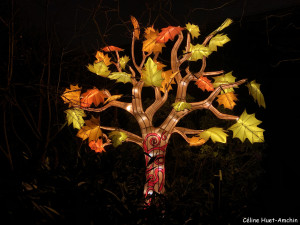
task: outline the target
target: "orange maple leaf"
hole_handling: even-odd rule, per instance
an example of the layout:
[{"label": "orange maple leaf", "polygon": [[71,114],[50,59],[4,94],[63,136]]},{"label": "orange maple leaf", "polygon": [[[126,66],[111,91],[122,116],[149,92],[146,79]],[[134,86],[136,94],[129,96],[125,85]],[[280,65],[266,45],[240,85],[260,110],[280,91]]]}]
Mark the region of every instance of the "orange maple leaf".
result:
[{"label": "orange maple leaf", "polygon": [[140,31],[140,27],[138,22],[136,18],[132,16],[131,17],[131,21],[134,27],[134,37],[139,40]]},{"label": "orange maple leaf", "polygon": [[165,45],[164,43],[160,43],[156,42],[156,40],[158,36],[158,31],[156,31],[151,27],[150,27],[145,30],[145,36],[146,40],[144,41],[143,42],[143,48],[142,50],[149,53],[152,52],[162,52],[162,48],[166,46]]},{"label": "orange maple leaf", "polygon": [[66,89],[62,95],[61,96],[65,104],[69,103],[69,107],[72,107],[74,105],[79,105],[80,103],[81,88],[77,85],[73,86],[74,85],[70,85],[70,89],[66,88]]},{"label": "orange maple leaf", "polygon": [[102,90],[102,91],[96,88],[92,88],[94,89],[89,89],[84,93],[80,96],[82,97],[81,102],[81,107],[90,107],[92,103],[96,106],[100,105],[99,104],[104,102],[104,98],[106,98],[108,97],[105,91]]},{"label": "orange maple leaf", "polygon": [[189,138],[189,145],[192,146],[198,146],[202,145],[207,141],[204,139],[200,138],[196,136],[192,136],[194,137]]},{"label": "orange maple leaf", "polygon": [[157,39],[156,37],[156,42],[161,43],[166,43],[170,38],[170,40],[174,40],[174,37],[180,33],[181,31],[185,29],[186,28],[183,28],[179,26],[175,27],[173,26],[169,26],[165,28],[162,28],[162,30],[158,35]]},{"label": "orange maple leaf", "polygon": [[97,141],[91,140],[93,141],[89,142],[89,147],[96,152],[102,153],[100,152],[105,152],[105,150],[103,146],[103,142],[102,139],[99,138]]},{"label": "orange maple leaf", "polygon": [[85,122],[86,126],[84,126],[78,131],[77,136],[78,137],[82,138],[84,140],[88,138],[89,138],[89,142],[93,141],[97,141],[100,135],[101,137],[102,133],[102,132],[100,128],[100,117],[96,118],[92,116],[93,117],[89,120],[85,120]]},{"label": "orange maple leaf", "polygon": [[210,80],[206,77],[202,76],[200,76],[196,82],[195,84],[199,87],[198,88],[202,89],[203,91],[207,90],[208,91],[213,91],[214,89],[213,85]]},{"label": "orange maple leaf", "polygon": [[106,52],[117,51],[121,51],[125,50],[118,47],[114,46],[107,46],[101,49]]},{"label": "orange maple leaf", "polygon": [[237,103],[233,102],[238,100],[236,96],[237,95],[232,92],[230,92],[216,96],[218,97],[217,101],[220,105],[223,104],[225,108],[232,109],[233,109],[236,104]]},{"label": "orange maple leaf", "polygon": [[99,62],[103,61],[106,66],[109,66],[111,64],[110,59],[107,54],[105,56],[103,52],[97,51],[96,55],[95,56],[97,60],[95,60],[95,63],[99,63]]}]

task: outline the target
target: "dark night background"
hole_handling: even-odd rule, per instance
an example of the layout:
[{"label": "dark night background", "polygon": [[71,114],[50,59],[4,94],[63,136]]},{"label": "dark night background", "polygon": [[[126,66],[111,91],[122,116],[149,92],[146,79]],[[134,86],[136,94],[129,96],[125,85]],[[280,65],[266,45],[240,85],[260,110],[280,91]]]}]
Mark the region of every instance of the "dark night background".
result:
[{"label": "dark night background", "polygon": [[[298,97],[300,97],[298,85],[300,60],[300,0],[201,0],[185,1],[165,0],[160,1],[116,0],[35,0],[2,0],[0,4],[0,96],[1,115],[0,158],[1,171],[0,180],[0,199],[1,211],[0,224],[174,224],[241,224],[243,217],[300,218],[299,189],[299,122]],[[106,153],[96,154],[89,150],[88,146],[75,137],[76,131],[70,127],[62,126],[65,122],[65,106],[59,97],[70,84],[78,84],[85,90],[94,86],[110,89],[112,94],[120,94],[129,90],[129,86],[111,83],[88,72],[85,66],[93,61],[95,52],[106,45],[113,45],[130,50],[132,28],[130,14],[137,18],[142,28],[153,25],[157,29],[171,25],[183,27],[189,22],[199,25],[201,31],[200,42],[227,18],[232,18],[234,23],[224,31],[232,41],[207,59],[207,71],[217,70],[234,71],[233,75],[239,78],[255,79],[261,86],[267,105],[266,109],[259,108],[252,100],[245,87],[239,88],[240,104],[233,112],[237,116],[246,108],[248,113],[256,113],[256,118],[264,122],[260,125],[265,131],[265,144],[242,144],[237,140],[229,140],[229,148],[211,143],[207,147],[191,148],[185,143],[174,138],[169,145],[166,166],[168,179],[166,199],[162,198],[165,212],[162,216],[160,209],[143,210],[141,205],[144,177],[144,156],[136,146],[127,143],[116,149],[108,148]],[[131,121],[124,120],[121,112],[112,110],[100,116],[112,124],[126,127]],[[218,190],[218,180],[214,176],[220,168],[224,171],[224,181]],[[203,121],[194,114],[182,122],[192,127],[195,120]],[[198,174],[191,160],[200,159],[198,179],[188,174]],[[190,95],[194,97],[198,92],[191,90]],[[166,49],[170,49],[173,44],[168,44]],[[212,155],[209,150],[219,154]],[[229,123],[223,123],[227,128]],[[175,150],[183,151],[177,154]]]}]

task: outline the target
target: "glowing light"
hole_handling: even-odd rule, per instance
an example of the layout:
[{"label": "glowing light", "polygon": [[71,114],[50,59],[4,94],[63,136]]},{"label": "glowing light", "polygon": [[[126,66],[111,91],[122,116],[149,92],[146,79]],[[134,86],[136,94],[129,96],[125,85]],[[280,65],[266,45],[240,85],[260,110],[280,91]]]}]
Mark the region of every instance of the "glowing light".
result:
[{"label": "glowing light", "polygon": [[126,109],[127,111],[131,111],[132,109],[132,105],[131,104],[127,106]]}]

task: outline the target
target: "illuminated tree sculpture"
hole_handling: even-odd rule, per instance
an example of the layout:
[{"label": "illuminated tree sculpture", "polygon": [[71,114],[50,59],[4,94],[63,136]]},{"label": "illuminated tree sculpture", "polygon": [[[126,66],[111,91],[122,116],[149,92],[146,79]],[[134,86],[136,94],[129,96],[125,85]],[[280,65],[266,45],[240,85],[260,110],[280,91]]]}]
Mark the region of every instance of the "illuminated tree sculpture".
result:
[{"label": "illuminated tree sculpture", "polygon": [[[146,183],[144,189],[144,193],[148,200],[154,192],[161,194],[165,192],[165,155],[169,139],[173,133],[178,133],[192,146],[200,146],[210,139],[214,142],[226,143],[227,133],[223,128],[213,127],[206,130],[196,130],[176,126],[183,117],[196,110],[209,110],[219,119],[236,121],[236,123],[227,129],[233,131],[233,137],[239,138],[243,143],[247,137],[251,143],[264,141],[263,130],[257,126],[262,122],[255,118],[254,114],[247,115],[246,109],[240,117],[222,113],[212,105],[215,98],[218,103],[231,110],[235,106],[237,98],[234,89],[240,85],[247,82],[247,78],[236,81],[231,72],[225,74],[223,70],[210,72],[205,71],[207,57],[230,40],[225,34],[218,33],[231,24],[232,20],[228,19],[217,29],[207,36],[202,44],[193,45],[190,40],[199,37],[199,26],[188,23],[185,28],[170,26],[162,29],[160,33],[152,27],[145,28],[142,52],[142,58],[138,65],[135,55],[135,42],[140,39],[140,30],[137,20],[131,17],[134,28],[131,47],[131,58],[134,68],[128,65],[129,57],[124,55],[120,57],[119,53],[124,50],[114,46],[106,46],[96,53],[96,62],[87,66],[88,70],[99,76],[124,83],[130,83],[132,87],[132,102],[124,102],[119,100],[123,95],[111,95],[108,90],[100,90],[95,87],[81,94],[81,87],[71,85],[70,89],[66,89],[62,95],[64,102],[70,105],[66,112],[68,123],[79,130],[77,136],[88,141],[90,148],[98,152],[105,151],[104,147],[111,144],[116,147],[124,142],[133,142],[142,147],[145,154],[146,167]],[[88,120],[84,120],[85,111],[100,113],[110,107],[118,107],[130,113],[136,120],[140,128],[141,136],[116,127],[108,127],[100,125],[100,117],[92,117]],[[158,127],[153,126],[153,116],[164,104],[168,98],[170,90],[176,85],[176,98],[170,113]],[[187,89],[190,82],[194,82],[203,92],[212,92],[206,99],[196,102],[186,102]],[[164,47],[166,42],[174,40],[178,36],[176,41],[171,50],[170,70],[164,70],[165,65],[158,61],[158,57]],[[265,107],[264,99],[258,83],[252,81],[247,84],[249,91],[260,106]],[[141,93],[142,89],[150,86],[155,92],[155,100],[147,109],[143,108]],[[193,74],[188,67],[184,69],[180,68],[185,61],[197,61],[202,60],[201,69]],[[178,56],[178,50],[184,38],[183,33],[186,33],[186,43],[184,52]],[[113,62],[108,54],[116,54]],[[107,131],[107,135],[101,131]],[[214,78],[214,83],[210,78]],[[115,72],[110,71],[114,68]]]}]

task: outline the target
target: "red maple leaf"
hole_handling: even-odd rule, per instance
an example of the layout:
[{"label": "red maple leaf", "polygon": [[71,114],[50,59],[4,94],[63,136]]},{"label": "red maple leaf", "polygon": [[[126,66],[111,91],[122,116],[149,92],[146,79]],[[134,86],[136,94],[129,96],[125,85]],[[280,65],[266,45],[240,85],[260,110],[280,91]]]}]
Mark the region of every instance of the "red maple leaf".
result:
[{"label": "red maple leaf", "polygon": [[107,46],[101,49],[106,52],[117,51],[121,51],[125,50],[118,47],[114,46]]},{"label": "red maple leaf", "polygon": [[96,106],[98,106],[102,101],[102,103],[104,102],[104,98],[106,98],[108,97],[105,92],[101,91],[96,88],[92,88],[94,89],[89,89],[84,93],[81,95],[82,99],[81,100],[81,106],[84,107],[90,107],[92,103]]},{"label": "red maple leaf", "polygon": [[105,150],[103,146],[103,142],[102,139],[97,139],[99,140],[95,141],[94,140],[90,142],[89,143],[89,147],[96,152],[102,153],[100,152],[105,152]]},{"label": "red maple leaf", "polygon": [[156,42],[161,43],[166,43],[169,39],[174,40],[175,36],[179,34],[181,31],[185,29],[186,28],[179,27],[181,26],[176,27],[172,26],[169,26],[165,28],[162,28],[162,31],[159,33],[157,39],[156,37]]},{"label": "red maple leaf", "polygon": [[200,76],[196,82],[196,84],[198,87],[199,88],[203,90],[203,91],[207,90],[208,91],[213,91],[214,89],[214,88],[210,80],[207,78],[203,76]]}]

